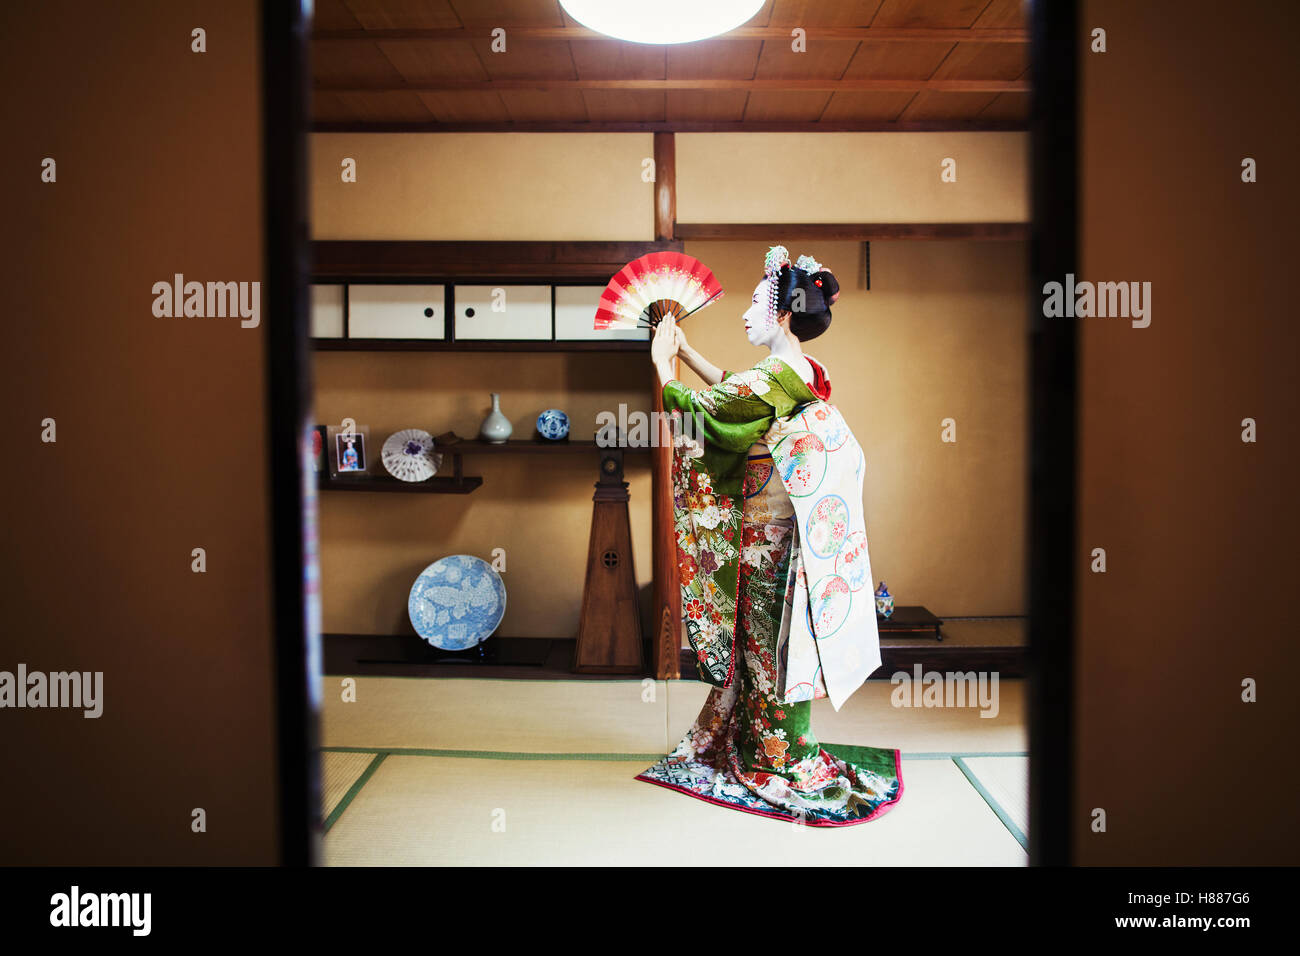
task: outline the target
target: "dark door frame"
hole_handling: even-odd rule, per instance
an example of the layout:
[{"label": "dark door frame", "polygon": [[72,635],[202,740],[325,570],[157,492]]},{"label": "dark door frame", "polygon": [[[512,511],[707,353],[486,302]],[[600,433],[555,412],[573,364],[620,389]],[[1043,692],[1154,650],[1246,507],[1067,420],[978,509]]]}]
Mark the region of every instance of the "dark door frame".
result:
[{"label": "dark door frame", "polygon": [[309,248],[307,189],[307,33],[311,23],[300,2],[261,1],[261,35],[264,238],[264,301],[266,305],[266,379],[273,583],[273,639],[277,725],[279,861],[282,865],[303,866],[319,864],[322,828],[319,756],[319,717],[310,688],[319,681],[319,633],[309,633],[307,596],[305,592],[304,473],[301,450],[309,425],[311,382],[307,348],[308,336],[307,283]]},{"label": "dark door frame", "polygon": [[1071,848],[1074,742],[1074,600],[1077,431],[1077,326],[1074,318],[1044,318],[1041,291],[1045,283],[1078,272],[1077,195],[1078,49],[1082,41],[1076,0],[1035,0],[1031,5],[1031,210],[1029,323],[1030,368],[1028,608],[1029,614],[1030,864],[1065,866],[1074,861]]},{"label": "dark door frame", "polygon": [[[1077,435],[1077,328],[1075,319],[1044,319],[1038,292],[1045,282],[1077,272],[1077,157],[1079,18],[1076,0],[1036,0],[1031,6],[1031,148],[1029,501],[1028,596],[1029,603],[1030,859],[1033,865],[1065,865],[1072,862],[1074,592]],[[299,4],[262,0],[262,31],[265,248],[264,288],[268,306],[267,379],[273,561],[281,863],[289,865],[318,864],[321,831],[318,715],[310,691],[317,634],[309,635],[304,580],[304,488],[301,456],[293,453],[305,434],[311,402],[306,296],[310,249],[307,221],[307,18]]]}]

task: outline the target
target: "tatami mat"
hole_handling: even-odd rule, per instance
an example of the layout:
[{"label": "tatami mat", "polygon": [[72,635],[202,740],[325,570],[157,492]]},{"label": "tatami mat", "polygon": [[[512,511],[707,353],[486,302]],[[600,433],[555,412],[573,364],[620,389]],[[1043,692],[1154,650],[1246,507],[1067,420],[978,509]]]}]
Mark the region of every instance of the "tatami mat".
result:
[{"label": "tatami mat", "polygon": [[[979,707],[897,707],[890,682],[867,682],[837,713],[826,700],[813,703],[813,728],[820,740],[901,749],[906,794],[899,806],[872,823],[830,830],[812,830],[723,808],[632,779],[675,745],[694,719],[710,689],[699,681],[543,681],[404,678],[356,678],[356,703],[343,703],[335,676],[327,679],[323,731],[325,773],[326,861],[334,865],[525,864],[716,865],[724,853],[728,864],[770,865],[772,851],[797,853],[811,865],[864,864],[1025,865],[1027,821],[1025,681],[999,681],[995,716],[983,717]],[[493,830],[493,821],[504,821],[504,833]]]},{"label": "tatami mat", "polygon": [[1028,757],[996,756],[958,757],[957,764],[967,772],[968,777],[974,776],[973,782],[1005,817],[1008,827],[1025,843],[1029,831],[1028,786]]},{"label": "tatami mat", "polygon": [[[390,678],[356,678],[356,702],[343,702],[337,686],[340,678],[327,677],[322,742],[330,747],[399,748],[547,753],[649,753],[670,751],[690,726],[708,694],[709,686],[697,681],[544,681]],[[867,681],[837,713],[827,700],[813,702],[813,728],[819,739],[894,748],[909,752],[1026,752],[1024,680],[999,681],[996,717],[983,717],[977,707],[896,707],[891,699],[895,686],[885,681]]]},{"label": "tatami mat", "polygon": [[321,761],[323,816],[328,818],[348,791],[359,778],[376,756],[374,753],[326,752],[321,754]]},{"label": "tatami mat", "polygon": [[857,826],[818,830],[730,810],[633,779],[648,763],[638,760],[479,759],[388,754],[325,837],[327,865],[681,865],[772,866],[772,860],[798,860],[800,866],[871,865],[1026,865],[1026,852],[951,759],[903,759],[905,794],[900,804],[878,820]]},{"label": "tatami mat", "polygon": [[634,753],[661,751],[666,741],[666,682],[646,680],[577,681],[537,681],[449,678],[356,678],[356,702],[341,701],[339,677],[326,677],[322,725],[323,743],[327,746],[387,748],[413,748],[553,753],[559,752]]}]

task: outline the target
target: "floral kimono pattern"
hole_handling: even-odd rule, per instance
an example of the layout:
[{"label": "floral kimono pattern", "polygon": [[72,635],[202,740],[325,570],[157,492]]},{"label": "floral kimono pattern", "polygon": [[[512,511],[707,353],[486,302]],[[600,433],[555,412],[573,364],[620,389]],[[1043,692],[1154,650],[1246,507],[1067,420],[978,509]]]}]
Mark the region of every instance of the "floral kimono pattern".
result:
[{"label": "floral kimono pattern", "polygon": [[821,400],[803,405],[797,413],[773,423],[764,440],[770,445],[774,470],[794,503],[798,543],[788,580],[790,606],[781,623],[778,652],[779,672],[778,686],[787,702],[829,697],[836,710],[882,664],[862,501],[865,465],[863,452],[835,406]]},{"label": "floral kimono pattern", "polygon": [[[675,428],[673,480],[675,526],[686,629],[701,679],[714,686],[696,721],[674,751],[636,778],[756,814],[825,827],[865,822],[885,812],[901,798],[903,783],[896,749],[857,747],[851,762],[823,749],[810,727],[811,699],[830,695],[836,707],[879,665],[874,603],[859,594],[871,579],[861,515],[862,454],[836,409],[815,393],[780,359],[769,358],[750,369],[696,394],[675,381],[665,386],[665,409],[692,415],[692,429]],[[854,601],[871,609],[869,627],[847,613]],[[842,507],[817,506],[829,493],[845,500]],[[840,582],[827,588],[827,562]],[[849,651],[847,657],[827,652],[833,643]],[[825,371],[811,358],[819,383]],[[845,451],[832,460],[826,449]]]}]

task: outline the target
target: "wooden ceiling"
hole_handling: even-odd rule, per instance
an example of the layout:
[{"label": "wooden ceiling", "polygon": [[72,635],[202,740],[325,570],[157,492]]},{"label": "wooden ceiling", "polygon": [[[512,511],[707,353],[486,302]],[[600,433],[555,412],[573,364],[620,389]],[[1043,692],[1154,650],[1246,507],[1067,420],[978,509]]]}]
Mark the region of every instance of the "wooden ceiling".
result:
[{"label": "wooden ceiling", "polygon": [[[312,42],[313,128],[320,131],[607,130],[705,131],[800,130],[1026,130],[1029,106],[1029,37],[1022,0],[771,0],[743,26],[719,38],[673,46],[652,46],[613,40],[578,25],[561,10],[558,0],[316,0]],[[792,52],[792,29],[805,29],[807,53]],[[492,30],[505,28],[506,52],[492,52]]]}]

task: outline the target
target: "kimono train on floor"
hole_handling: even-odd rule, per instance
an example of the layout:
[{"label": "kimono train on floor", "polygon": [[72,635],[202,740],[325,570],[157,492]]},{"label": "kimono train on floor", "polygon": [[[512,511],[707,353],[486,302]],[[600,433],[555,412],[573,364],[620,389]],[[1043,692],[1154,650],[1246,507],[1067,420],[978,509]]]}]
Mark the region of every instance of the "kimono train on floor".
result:
[{"label": "kimono train on floor", "polygon": [[713,686],[695,722],[674,750],[636,778],[747,812],[823,827],[863,823],[878,817],[901,799],[903,788],[898,750],[855,746],[852,763],[824,749],[810,726],[812,700],[828,696],[836,710],[881,662],[862,507],[864,454],[829,398],[825,368],[810,358],[814,382],[804,382],[784,361],[770,356],[748,371],[725,376],[719,384],[695,393],[675,380],[664,387],[664,408],[676,414],[673,471],[674,515],[684,615],[700,678]]}]

